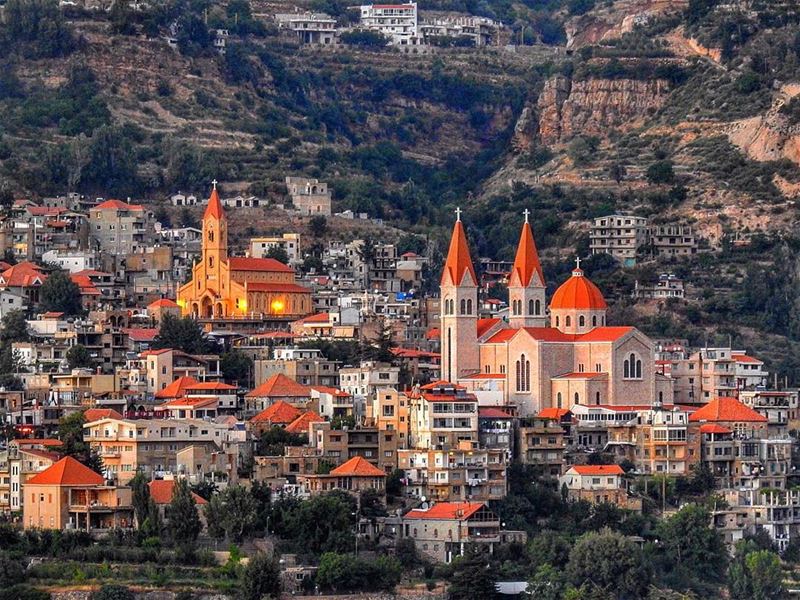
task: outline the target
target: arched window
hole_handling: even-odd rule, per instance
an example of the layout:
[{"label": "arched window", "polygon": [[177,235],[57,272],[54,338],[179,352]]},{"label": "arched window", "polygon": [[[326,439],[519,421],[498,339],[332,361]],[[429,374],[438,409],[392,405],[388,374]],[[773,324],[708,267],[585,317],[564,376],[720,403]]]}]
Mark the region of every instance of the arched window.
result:
[{"label": "arched window", "polygon": [[528,313],[528,315],[532,315],[535,314],[534,307],[534,300],[530,299],[532,300],[529,300]]},{"label": "arched window", "polygon": [[597,326],[597,317],[595,314],[592,318],[592,326],[595,327]]},{"label": "arched window", "polygon": [[471,298],[470,300],[469,298],[467,301],[467,314],[471,315],[473,311],[472,302]]},{"label": "arched window", "polygon": [[451,366],[452,362],[451,332],[451,328],[447,328],[447,344],[446,342],[447,349],[447,361],[446,365],[447,369],[447,375],[446,379],[450,381],[452,380]]},{"label": "arched window", "polygon": [[214,258],[213,256],[209,256],[208,259],[208,266],[211,268],[213,268],[214,264]]},{"label": "arched window", "polygon": [[580,315],[579,318],[579,325],[580,327],[584,327],[585,325],[585,319],[584,315]]},{"label": "arched window", "polygon": [[659,391],[659,402],[662,403],[663,403],[663,391]]},{"label": "arched window", "polygon": [[521,365],[521,364],[520,360],[516,361],[516,390],[518,391],[522,391],[522,385],[521,374],[522,370]]},{"label": "arched window", "polygon": [[596,396],[595,401],[596,399],[596,405],[600,405],[601,402],[600,391],[596,392]]},{"label": "arched window", "polygon": [[461,299],[460,304],[460,314],[464,315],[465,313],[466,315],[466,301],[465,299]]},{"label": "arched window", "polygon": [[627,379],[642,379],[642,362],[635,353],[631,353],[624,361],[623,366],[623,377]]},{"label": "arched window", "polygon": [[534,309],[534,314],[538,316],[541,314],[541,302],[538,298],[535,302]]},{"label": "arched window", "polygon": [[606,322],[606,320],[605,316],[602,316],[601,318],[601,322],[602,326],[605,326]]},{"label": "arched window", "polygon": [[637,359],[636,362],[636,375],[635,375],[637,379],[641,379],[642,377],[642,361]]},{"label": "arched window", "polygon": [[556,327],[559,327],[560,323],[559,322],[559,318],[560,317],[556,316],[555,321]]},{"label": "arched window", "polygon": [[562,408],[562,394],[563,393],[559,392],[557,394],[557,408]]},{"label": "arched window", "polygon": [[574,404],[580,404],[580,397],[578,392],[577,391],[574,395]]},{"label": "arched window", "polygon": [[569,315],[565,317],[565,327],[570,327],[571,325],[571,318]]},{"label": "arched window", "polygon": [[214,241],[214,234],[213,229],[209,229],[208,234],[208,240],[212,242]]},{"label": "arched window", "polygon": [[629,360],[625,358],[623,365],[623,377],[626,379],[630,378],[630,367]]},{"label": "arched window", "polygon": [[524,374],[525,378],[525,391],[530,391],[530,361],[526,359],[525,364],[525,370]]}]

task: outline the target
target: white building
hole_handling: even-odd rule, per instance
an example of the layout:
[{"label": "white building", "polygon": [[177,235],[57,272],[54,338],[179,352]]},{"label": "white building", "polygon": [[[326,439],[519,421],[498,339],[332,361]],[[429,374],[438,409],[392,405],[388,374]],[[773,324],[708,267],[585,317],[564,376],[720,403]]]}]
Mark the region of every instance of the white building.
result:
[{"label": "white building", "polygon": [[288,31],[293,33],[301,44],[333,45],[336,41],[336,20],[329,15],[322,13],[305,12],[303,13],[275,14],[275,19],[279,29]]},{"label": "white building", "polygon": [[42,254],[42,258],[43,262],[57,265],[62,269],[74,273],[86,270],[95,270],[100,268],[100,262],[96,252],[89,250],[50,250]]},{"label": "white building", "polygon": [[417,4],[413,2],[405,4],[382,4],[362,5],[360,23],[363,28],[382,33],[390,39],[392,44],[401,45],[411,45],[418,36],[418,25]]},{"label": "white building", "polygon": [[198,197],[192,194],[187,195],[179,192],[170,196],[170,201],[173,206],[195,206],[202,202],[198,202]]},{"label": "white building", "polygon": [[302,257],[300,251],[300,235],[296,233],[285,233],[279,236],[252,238],[250,242],[250,248],[249,253],[251,257],[258,258],[265,258],[271,249],[276,248],[280,248],[284,250],[288,257],[288,265],[295,266],[302,262]]}]

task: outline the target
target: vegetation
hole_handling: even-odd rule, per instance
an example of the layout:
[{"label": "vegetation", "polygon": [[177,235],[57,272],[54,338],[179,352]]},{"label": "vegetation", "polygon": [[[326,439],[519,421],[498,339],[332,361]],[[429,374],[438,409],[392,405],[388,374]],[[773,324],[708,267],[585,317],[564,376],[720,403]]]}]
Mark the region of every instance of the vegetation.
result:
[{"label": "vegetation", "polygon": [[176,317],[167,313],[162,319],[159,331],[153,343],[153,348],[170,348],[193,354],[202,354],[212,350],[212,345],[204,336],[200,327],[196,321],[190,317]]},{"label": "vegetation", "polygon": [[166,517],[171,538],[178,546],[187,546],[196,540],[202,528],[197,506],[188,483],[185,478],[175,480],[172,499],[166,510]]},{"label": "vegetation", "polygon": [[66,358],[70,369],[90,367],[93,362],[92,358],[87,348],[79,343],[69,349],[66,354]]},{"label": "vegetation", "polygon": [[81,315],[84,311],[81,302],[81,298],[80,289],[77,284],[72,281],[67,272],[59,270],[51,273],[40,287],[40,300],[39,307],[44,312],[61,312],[67,315]]}]

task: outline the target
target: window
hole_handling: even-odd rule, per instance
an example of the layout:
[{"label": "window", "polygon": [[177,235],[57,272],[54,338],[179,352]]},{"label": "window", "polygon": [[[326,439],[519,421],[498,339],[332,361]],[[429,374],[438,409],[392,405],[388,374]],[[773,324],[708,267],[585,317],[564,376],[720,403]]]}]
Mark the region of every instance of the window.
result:
[{"label": "window", "polygon": [[596,405],[600,405],[601,401],[600,393],[599,390],[596,394],[595,399]]},{"label": "window", "polygon": [[471,315],[473,310],[472,301],[472,299],[468,299],[467,302],[467,314]]},{"label": "window", "polygon": [[570,327],[571,325],[571,318],[569,315],[565,317],[565,327]]},{"label": "window", "polygon": [[597,317],[595,314],[592,318],[592,326],[595,327],[597,326]]},{"label": "window", "polygon": [[623,378],[628,379],[642,379],[642,362],[635,353],[631,353],[623,362]]},{"label": "window", "polygon": [[579,325],[580,327],[584,327],[585,325],[585,317],[582,315],[580,315],[579,318]]},{"label": "window", "polygon": [[541,315],[541,300],[537,299],[534,304],[534,314],[538,316]]},{"label": "window", "polygon": [[557,328],[558,326],[559,328],[560,323],[559,322],[559,316],[556,316],[555,322]]},{"label": "window", "polygon": [[530,361],[526,359],[526,355],[522,354],[516,364],[516,392],[525,392],[530,391]]},{"label": "window", "polygon": [[578,392],[577,391],[574,395],[574,404],[580,404],[580,397]]},{"label": "window", "polygon": [[559,392],[557,394],[557,408],[562,408],[562,394],[563,393]]}]

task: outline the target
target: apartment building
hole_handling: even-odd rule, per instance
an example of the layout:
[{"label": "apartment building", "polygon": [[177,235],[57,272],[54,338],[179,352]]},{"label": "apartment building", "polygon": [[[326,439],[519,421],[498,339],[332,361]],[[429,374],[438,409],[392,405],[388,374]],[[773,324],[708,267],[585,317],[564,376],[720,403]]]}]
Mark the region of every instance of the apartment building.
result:
[{"label": "apartment building", "polygon": [[140,205],[128,204],[118,200],[108,200],[90,209],[89,215],[90,237],[103,252],[116,256],[123,256],[152,245],[155,236],[153,214]]},{"label": "apartment building", "polygon": [[146,393],[155,394],[165,389],[176,380],[182,377],[188,377],[195,381],[202,381],[220,378],[219,356],[215,355],[191,355],[179,350],[169,349],[149,350],[141,353],[140,357],[144,362],[143,369],[146,379]]},{"label": "apartment building", "polygon": [[388,430],[381,431],[376,427],[355,426],[338,429],[333,429],[330,422],[318,422],[311,425],[310,445],[319,451],[324,459],[335,465],[341,464],[355,457],[360,457],[386,473],[391,473],[398,466],[398,457],[399,437],[396,432]]},{"label": "apartment building", "polygon": [[674,275],[670,274],[661,274],[656,282],[651,285],[642,284],[636,279],[632,297],[636,299],[649,300],[658,300],[681,299],[685,299],[685,287],[683,281]]},{"label": "apartment building", "polygon": [[399,384],[399,377],[400,369],[385,363],[370,361],[365,361],[356,367],[342,367],[339,372],[339,388],[353,397],[356,404],[356,412],[361,415],[366,414],[366,407],[377,395],[386,390],[397,389]]},{"label": "apartment building", "polygon": [[742,351],[718,347],[716,348],[703,348],[692,353],[685,358],[679,356],[658,365],[663,374],[667,372],[674,382],[674,402],[678,404],[701,405],[717,397],[737,397],[740,391],[765,385],[768,377],[768,372],[763,369],[763,362],[748,356]]},{"label": "apartment building", "polygon": [[565,448],[565,431],[556,419],[540,417],[520,418],[517,427],[517,455],[522,463],[540,467],[543,473],[552,477],[558,477],[562,475],[565,462],[564,458]]},{"label": "apartment building", "polygon": [[413,496],[439,502],[476,501],[487,501],[505,498],[507,491],[506,469],[507,457],[505,450],[480,448],[477,442],[463,441],[458,446],[446,450],[419,448],[398,450],[398,465],[405,475],[405,492]]},{"label": "apartment building", "polygon": [[361,5],[360,23],[361,27],[384,34],[393,44],[402,45],[411,45],[418,36],[418,27],[417,6],[416,2],[405,4],[383,4]]},{"label": "apartment building", "polygon": [[590,229],[590,247],[592,254],[609,254],[627,266],[632,266],[636,264],[637,251],[648,243],[648,222],[646,218],[629,215],[615,214],[594,219]]},{"label": "apartment building", "polygon": [[9,441],[7,449],[0,453],[0,512],[16,512],[22,509],[22,496],[25,485],[30,478],[48,468],[60,459],[60,455],[54,451],[63,445],[59,440],[51,439],[22,439]]},{"label": "apartment building", "polygon": [[769,373],[764,368],[765,363],[761,360],[755,357],[747,355],[745,351],[736,350],[732,350],[731,355],[735,362],[735,368],[736,386],[738,390],[753,390],[758,388],[765,389]]},{"label": "apartment building", "polygon": [[642,503],[640,498],[629,497],[623,477],[625,473],[619,465],[574,465],[568,469],[561,479],[561,485],[567,487],[569,499],[587,501],[593,504],[611,503],[625,509],[640,511]]},{"label": "apartment building", "polygon": [[279,236],[260,237],[251,239],[249,247],[249,256],[255,258],[268,258],[271,250],[276,249],[282,250],[287,254],[289,266],[295,267],[302,263],[303,257],[300,248],[300,235],[297,233],[284,233]]},{"label": "apartment building", "polygon": [[785,432],[790,421],[798,421],[798,390],[744,390],[739,393],[739,400],[744,404],[767,418],[770,429]]},{"label": "apartment building", "polygon": [[372,400],[367,406],[366,423],[377,426],[379,431],[392,431],[398,434],[398,448],[406,448],[409,442],[410,414],[410,402],[406,394],[393,388],[388,388],[376,394]]},{"label": "apartment building", "polygon": [[474,394],[468,393],[463,386],[445,382],[436,382],[422,387],[416,392],[409,396],[410,406],[409,416],[411,428],[409,446],[415,448],[426,448],[442,450],[458,447],[461,442],[478,442],[478,401]]},{"label": "apartment building", "polygon": [[695,235],[691,226],[683,225],[654,225],[649,228],[650,242],[654,256],[662,257],[688,256],[697,253],[698,245]]},{"label": "apartment building", "polygon": [[323,356],[322,351],[317,349],[278,346],[273,349],[273,359],[258,359],[254,361],[254,370],[255,382],[257,386],[278,374],[285,376],[305,386],[339,387],[339,370],[340,362],[329,360]]},{"label": "apartment building", "polygon": [[[96,449],[103,461],[106,478],[123,485],[132,479],[138,469],[150,477],[163,473],[178,473],[177,461],[178,453],[188,447],[203,446],[210,453],[220,452],[227,453],[228,448],[239,444],[239,435],[226,424],[194,419],[148,419],[132,420],[108,418],[84,424],[84,440]],[[229,474],[228,480],[237,480],[235,471]]]},{"label": "apartment building", "polygon": [[290,32],[300,44],[333,45],[336,41],[336,19],[324,13],[304,12],[274,15],[279,30]]}]

